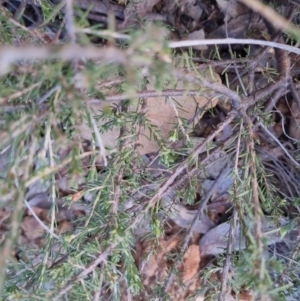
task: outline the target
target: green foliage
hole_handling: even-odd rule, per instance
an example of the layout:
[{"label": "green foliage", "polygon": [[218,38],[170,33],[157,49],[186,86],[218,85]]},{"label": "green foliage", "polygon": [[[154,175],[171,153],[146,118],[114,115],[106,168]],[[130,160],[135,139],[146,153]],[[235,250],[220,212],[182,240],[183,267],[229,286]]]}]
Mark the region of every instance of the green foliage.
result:
[{"label": "green foliage", "polygon": [[[143,29],[131,31],[126,41],[115,41],[112,37],[113,30],[101,30],[98,26],[91,27],[86,18],[88,13],[76,8],[77,43],[87,49],[95,47],[91,42],[91,37],[107,38],[113,50],[118,50],[121,57],[107,61],[103,59],[78,59],[16,60],[6,69],[0,70],[0,153],[7,153],[4,169],[0,169],[0,207],[16,212],[16,218],[11,220],[11,225],[17,225],[17,230],[12,226],[1,243],[0,275],[3,300],[48,300],[66,295],[68,300],[91,300],[100,290],[104,300],[119,300],[124,291],[131,295],[137,295],[145,289],[134,258],[135,239],[132,228],[134,224],[149,217],[149,227],[144,239],[158,241],[165,233],[163,216],[167,214],[160,206],[160,197],[147,209],[148,202],[154,194],[141,191],[145,182],[160,184],[146,169],[136,150],[137,127],[147,128],[159,147],[160,164],[170,171],[178,166],[182,157],[187,157],[186,180],[176,191],[176,197],[189,205],[195,205],[199,182],[198,174],[206,168],[189,155],[194,145],[185,138],[188,147],[176,151],[169,147],[169,142],[177,142],[181,137],[181,127],[188,128],[188,121],[179,119],[166,142],[159,130],[143,112],[127,111],[129,104],[141,105],[143,99],[135,95],[151,81],[155,90],[160,91],[168,85],[176,87],[177,81],[174,77],[173,54],[167,47],[164,28],[146,25]],[[210,278],[213,274],[222,272],[226,256],[230,256],[232,275],[227,279],[229,287],[236,292],[251,288],[257,296],[271,291],[276,297],[294,293],[294,286],[299,285],[299,275],[298,266],[286,268],[286,259],[274,256],[267,260],[262,258],[253,233],[244,227],[243,220],[247,214],[254,221],[252,197],[253,164],[248,144],[244,143],[239,149],[239,155],[241,175],[235,175],[235,185],[229,193],[233,205],[238,214],[243,234],[247,239],[247,249],[236,254],[227,254],[218,258],[200,273],[205,285],[193,295],[206,294],[206,300],[216,300],[220,291],[220,281]],[[50,211],[50,233],[44,236],[41,245],[24,246],[20,238],[19,223],[24,210],[23,205],[27,190],[37,181],[49,185],[50,197],[53,202]],[[67,185],[69,190],[92,196],[85,204],[85,215],[72,220],[76,230],[60,235],[58,240],[52,235],[59,232],[56,216],[59,210],[58,201],[58,175],[62,171],[69,175]],[[109,153],[107,166],[103,166],[100,170],[97,162],[99,146],[97,141],[87,100],[96,99],[100,102],[110,96],[111,92],[129,96],[126,100],[115,101],[98,113],[94,120],[103,122],[98,128],[100,135],[116,127],[121,131],[115,148]],[[276,185],[270,179],[272,175],[257,158],[255,164],[261,210],[266,211],[277,225],[287,209],[287,200],[278,195]],[[39,36],[10,22],[10,14],[1,8],[0,21],[0,44],[13,45],[17,36],[22,43],[35,45],[37,57],[42,43]],[[48,1],[40,0],[44,20],[43,27],[38,29],[42,33],[46,31],[46,25],[56,22],[60,27],[63,20],[59,6],[53,8]],[[264,113],[262,107],[257,106],[249,111],[250,117],[254,116],[267,127],[273,125],[270,114]],[[250,131],[241,117],[234,129],[233,143],[240,134],[242,141],[247,141]],[[93,130],[93,139],[86,149],[80,137],[79,126],[83,122]],[[163,300],[171,300],[165,289],[165,283],[156,282],[153,294]],[[136,192],[142,192],[144,198],[131,211],[125,206]],[[282,236],[296,227],[297,215],[294,220],[279,229]],[[184,53],[184,65],[192,70],[196,67],[190,56]],[[212,141],[206,144],[206,151],[201,158],[217,148],[218,144]],[[267,68],[263,73],[270,83],[274,76],[274,70]],[[180,262],[181,256],[177,253],[168,255],[171,262]],[[180,280],[180,274],[175,264],[169,272]],[[88,35],[79,30],[89,27],[98,32]],[[65,207],[71,206],[74,200],[69,195],[65,199]],[[189,177],[189,170],[197,165],[198,171],[193,177]],[[292,254],[294,262],[299,262],[299,249]],[[10,255],[13,248],[18,251],[19,261]],[[236,151],[235,146],[226,150],[229,155]],[[221,61],[220,54],[217,50],[212,55]],[[106,47],[98,47],[99,52],[106,52]],[[59,53],[63,45],[52,49]],[[299,200],[293,198],[294,206],[298,205]],[[81,86],[77,86],[78,74]],[[65,294],[63,289],[71,287]],[[83,157],[88,159],[83,165]],[[239,124],[242,130],[237,131]]]}]

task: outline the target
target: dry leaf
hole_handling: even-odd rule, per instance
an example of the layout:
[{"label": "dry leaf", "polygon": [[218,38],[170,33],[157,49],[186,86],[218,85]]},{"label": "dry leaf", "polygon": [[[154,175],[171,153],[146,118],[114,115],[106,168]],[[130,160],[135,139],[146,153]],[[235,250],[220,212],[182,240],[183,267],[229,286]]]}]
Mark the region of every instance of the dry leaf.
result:
[{"label": "dry leaf", "polygon": [[242,292],[244,293],[240,293],[238,296],[238,300],[243,301],[251,301],[253,297],[253,295],[249,292]]},{"label": "dry leaf", "polygon": [[[139,241],[136,245],[134,254],[135,262],[140,272],[145,289],[140,295],[132,300],[148,300],[149,295],[153,293],[152,290],[154,286],[157,281],[161,281],[168,276],[168,266],[167,259],[165,255],[177,246],[181,238],[179,235],[175,234],[168,239],[161,237],[159,241],[158,245],[153,245],[153,241],[148,240],[143,240]],[[127,300],[125,297],[120,300]],[[124,291],[126,292],[126,288]]]},{"label": "dry leaf", "polygon": [[[209,255],[214,255],[219,254],[225,252],[227,247],[230,228],[230,223],[226,222],[221,224],[207,232],[199,241],[200,252],[202,256]],[[281,237],[280,232],[273,230],[279,229],[272,222],[269,216],[263,216],[261,222],[261,229],[266,239],[268,244],[273,244],[282,241],[293,241],[297,235],[297,231],[292,231],[288,233],[283,237]],[[233,237],[232,250],[237,251],[246,247],[246,242],[245,238],[240,236],[240,225],[238,224],[235,228],[233,232]],[[244,223],[245,222],[249,230],[253,231],[253,222],[249,217],[245,217]],[[287,221],[281,217],[280,222],[282,227],[287,224]]]},{"label": "dry leaf", "polygon": [[[31,207],[32,211],[42,220],[44,221],[48,220],[48,216],[49,210],[47,209],[45,209],[37,207]],[[28,216],[33,216],[31,211],[28,210],[27,213]]]},{"label": "dry leaf", "polygon": [[80,200],[82,196],[82,192],[84,191],[80,191],[72,195],[71,199],[73,203],[74,202]]},{"label": "dry leaf", "polygon": [[42,237],[44,233],[44,230],[41,225],[37,222],[35,218],[31,216],[27,216],[25,217],[24,217],[22,222],[21,225],[21,229],[23,230],[24,234],[28,240],[32,242],[37,239]]},{"label": "dry leaf", "polygon": [[72,224],[66,220],[65,220],[61,222],[58,227],[59,233],[59,235],[63,234],[67,232],[73,232],[74,228]]},{"label": "dry leaf", "polygon": [[[149,97],[147,100],[146,114],[148,119],[161,131],[161,134],[164,139],[168,139],[169,133],[176,123],[177,123],[178,117],[186,119],[189,119],[193,117],[197,109],[202,107],[206,104],[209,97],[209,91],[207,94],[207,98],[203,96],[187,97],[189,96],[172,97],[173,100],[169,99],[166,102],[166,97]],[[145,130],[141,129],[142,133],[138,141],[141,146],[138,153],[143,154],[158,151],[159,147],[152,136],[150,140],[150,133],[148,129]],[[105,146],[113,148],[116,146],[117,139],[119,136],[119,129],[112,129],[101,135]],[[199,90],[199,85],[179,82],[176,88],[178,89],[193,90]],[[90,141],[92,137],[92,133],[87,125],[82,125],[80,129],[82,137]],[[105,110],[112,104],[104,101],[99,104],[92,106],[96,114],[99,112]],[[128,111],[136,111],[136,104],[131,104]],[[211,104],[212,108],[218,101],[218,99],[214,99]],[[154,90],[153,86],[150,83],[147,88],[149,90]],[[220,77],[216,74],[214,74],[215,80],[220,81]],[[207,80],[211,80],[211,75],[207,74]]]},{"label": "dry leaf", "polygon": [[227,18],[227,22],[228,21],[232,18],[236,18],[236,17],[245,13],[250,10],[247,7],[238,1],[236,0],[218,0],[216,1],[220,9]]},{"label": "dry leaf", "polygon": [[[220,26],[206,36],[206,39],[214,39],[223,38],[227,36],[231,38],[248,38],[247,33],[250,30],[254,30],[260,33],[266,29],[265,25],[260,16],[253,15],[251,12],[246,14],[239,15],[227,23]],[[208,50],[205,52],[207,56],[214,47],[208,45]],[[220,51],[229,47],[226,45],[220,45],[219,50]],[[230,54],[228,51],[224,53]]]},{"label": "dry leaf", "polygon": [[185,283],[191,280],[195,275],[198,271],[199,266],[200,262],[200,255],[199,246],[194,244],[193,244],[188,247],[188,248],[183,257],[183,272],[182,281]]},{"label": "dry leaf", "polygon": [[147,13],[151,13],[153,9],[153,7],[161,0],[147,0],[143,1],[140,1],[132,3],[133,2],[129,2],[124,12],[125,21],[121,24],[120,29],[128,28],[136,22],[137,18],[142,19],[144,18]]},{"label": "dry leaf", "polygon": [[[203,13],[203,10],[199,2],[194,0],[181,0],[179,3],[181,14],[181,15],[185,15],[191,17],[189,18],[193,19],[193,28],[195,28],[199,23],[201,17]],[[177,2],[175,1],[174,1],[175,3]]]},{"label": "dry leaf", "polygon": [[[203,29],[202,29],[200,30],[199,30],[189,33],[186,39],[189,40],[204,40],[205,38],[205,34]],[[191,48],[198,50],[206,50],[208,48],[207,45],[197,45],[199,46],[194,46]]]}]

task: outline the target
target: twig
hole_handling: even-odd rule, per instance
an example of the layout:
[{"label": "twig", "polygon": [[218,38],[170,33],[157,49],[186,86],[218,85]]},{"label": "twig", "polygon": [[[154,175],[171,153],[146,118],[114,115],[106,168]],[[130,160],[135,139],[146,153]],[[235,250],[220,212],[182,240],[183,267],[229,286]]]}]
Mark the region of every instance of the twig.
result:
[{"label": "twig", "polygon": [[248,108],[252,106],[260,100],[266,97],[272,93],[279,88],[282,88],[287,87],[287,80],[284,78],[280,78],[276,83],[270,84],[268,85],[264,88],[260,90],[253,95],[243,99],[243,103],[245,104],[246,108]]},{"label": "twig", "polygon": [[[232,252],[233,242],[237,218],[238,216],[236,208],[233,213],[233,217],[231,222],[230,229],[227,246],[226,254],[226,258],[223,266],[222,277],[221,285],[219,294],[218,299],[220,301],[224,300],[225,293],[227,288],[228,277],[228,273],[230,265],[230,257]],[[237,189],[237,178],[239,178],[238,164],[239,160],[240,147],[241,141],[242,124],[241,122],[240,127],[239,134],[236,149],[235,161],[233,170],[234,172],[234,181],[233,185],[234,193],[234,198],[236,198],[238,194]],[[237,203],[237,200],[234,202]]]},{"label": "twig", "polygon": [[20,97],[29,92],[37,87],[41,85],[41,82],[37,83],[36,83],[28,87],[23,89],[23,90],[16,92],[6,97],[4,97],[0,98],[0,105],[6,104],[7,103],[11,101],[12,99]]},{"label": "twig", "polygon": [[120,33],[108,30],[93,30],[89,28],[81,28],[83,29],[77,28],[76,31],[78,32],[87,33],[85,34],[90,34],[102,37],[107,37],[117,39],[126,40],[130,40],[130,36],[125,34]]},{"label": "twig", "polygon": [[[284,94],[286,90],[286,87],[282,87],[277,90],[274,95],[271,96],[269,100],[268,100],[264,106],[264,112],[267,113],[271,111],[274,106],[276,109],[276,105],[278,101]],[[257,122],[253,130],[256,130],[258,126]]]},{"label": "twig", "polygon": [[[139,145],[140,147],[139,140],[140,139],[142,132],[142,127],[141,122],[138,122],[136,134],[134,148],[133,157],[132,162],[133,172],[136,172],[137,168],[138,159],[139,155],[138,151]],[[143,114],[143,116],[146,112],[147,104],[147,98],[143,98],[140,100],[141,104],[141,109],[139,110],[139,114]]]},{"label": "twig", "polygon": [[49,90],[37,101],[37,105],[40,106],[55,92],[61,89],[61,85],[57,85],[55,86]]},{"label": "twig", "polygon": [[296,47],[291,46],[284,44],[268,41],[259,40],[251,39],[240,39],[229,38],[225,39],[220,39],[198,40],[193,40],[177,41],[169,42],[169,47],[172,48],[190,47],[194,46],[205,45],[226,44],[248,44],[253,45],[268,46],[285,50],[293,53],[300,54],[300,49]]},{"label": "twig", "polygon": [[[245,97],[247,97],[247,90],[246,92],[245,86],[241,78],[241,76],[238,69],[235,61],[233,62],[234,68],[234,69],[238,78],[239,83],[242,88]],[[229,7],[230,3],[229,5],[230,2],[228,2],[225,15],[225,26],[226,38],[229,38],[228,29],[228,15],[227,11]],[[233,61],[234,57],[231,45],[229,43],[228,45],[230,52],[231,58]]]},{"label": "twig", "polygon": [[20,28],[29,34],[34,37],[36,37],[41,41],[46,44],[48,44],[48,42],[45,38],[38,30],[34,29],[35,30],[30,30],[24,26],[14,19],[9,16],[5,13],[3,13],[3,10],[0,10],[5,16],[7,19],[7,21],[19,28]]},{"label": "twig", "polygon": [[[119,166],[119,167],[118,171],[114,178],[113,185],[113,198],[110,210],[110,214],[112,215],[112,218],[109,223],[112,228],[113,224],[113,221],[116,225],[117,223],[117,217],[119,206],[121,195],[121,185],[124,174],[125,167],[125,163],[123,159],[117,158],[116,161],[122,161],[117,164],[114,165]],[[127,145],[126,140],[123,138],[126,138],[126,134],[127,130],[126,125],[122,125],[120,130],[118,152],[121,153],[126,149]],[[122,112],[126,112],[129,106],[121,104],[121,110]]]},{"label": "twig", "polygon": [[[50,231],[54,234],[55,215],[56,205],[55,181],[55,178],[53,174],[51,177],[51,196],[52,200],[51,215]],[[52,167],[54,166],[53,153],[51,138],[51,125],[53,117],[51,112],[50,118],[49,118],[46,130],[45,145],[47,140],[49,155],[50,166]],[[44,277],[45,272],[47,268],[47,264],[50,253],[50,249],[46,249],[42,264],[41,274],[40,278],[43,279]],[[26,205],[29,210],[38,222],[41,223],[37,219],[37,217],[32,209],[27,206],[27,204]],[[40,281],[39,286],[41,289],[43,282],[44,281]],[[27,286],[31,287],[32,282],[29,282]],[[30,204],[26,201],[28,204],[29,205]]]},{"label": "twig", "polygon": [[296,161],[295,160],[286,149],[278,139],[264,126],[262,122],[259,122],[259,124],[266,132],[282,149],[292,162],[298,167],[300,167],[300,164]]},{"label": "twig", "polygon": [[34,211],[30,205],[27,201],[28,200],[24,199],[24,202],[26,206],[30,212],[36,220],[44,230],[48,233],[54,238],[58,240],[60,240],[59,236],[58,236],[45,225],[39,218]]},{"label": "twig", "polygon": [[[202,96],[207,97],[207,92],[201,92],[194,90],[189,90],[189,91],[181,89],[167,89],[159,92],[151,90],[141,91],[139,91],[133,94],[128,95],[124,94],[113,95],[111,96],[106,96],[104,100],[108,102],[127,100],[129,98],[147,98],[162,97],[166,97],[187,96]],[[104,101],[100,99],[92,99],[85,101],[89,104],[99,104]],[[213,97],[217,97],[220,95],[214,94]]]},{"label": "twig", "polygon": [[233,215],[231,222],[228,239],[227,246],[226,258],[223,265],[222,278],[220,292],[218,298],[219,301],[221,301],[225,300],[226,293],[228,280],[228,275],[231,262],[230,261],[230,257],[232,253],[234,236],[237,219],[237,212],[238,211],[234,210]]},{"label": "twig", "polygon": [[73,0],[64,0],[66,4],[65,9],[65,25],[67,33],[70,39],[71,44],[74,45],[75,45],[76,41],[76,32],[74,22],[74,17]]},{"label": "twig", "polygon": [[[47,144],[48,150],[48,154],[50,163],[50,167],[52,167],[53,168],[55,166],[54,161],[54,157],[52,145],[51,136],[51,127],[53,116],[52,118],[52,113],[51,113],[46,130],[46,139],[44,140],[48,140],[48,146]],[[52,205],[51,220],[51,224],[50,228],[52,232],[54,231],[54,227],[55,221],[56,200],[55,183],[56,183],[54,174],[52,174],[51,179],[51,193]]]},{"label": "twig", "polygon": [[125,64],[129,62],[126,58],[126,50],[125,52],[120,49],[113,47],[108,47],[101,49],[91,46],[87,47],[75,45],[66,45],[62,46],[52,45],[42,47],[30,46],[25,46],[21,48],[17,47],[13,47],[5,46],[0,48],[0,61],[2,68],[1,73],[3,74],[9,71],[10,64],[25,60],[32,60],[36,61],[43,60],[50,60],[54,59],[69,60],[80,59],[84,58],[91,59],[102,59],[106,64],[115,63],[123,63]]},{"label": "twig", "polygon": [[88,113],[90,116],[90,120],[94,131],[96,140],[96,144],[99,148],[100,150],[100,154],[102,158],[104,166],[106,167],[107,165],[107,161],[105,148],[101,136],[94,118],[91,113],[89,108],[87,108]]},{"label": "twig", "polygon": [[[128,63],[126,59],[126,51],[119,50],[114,47],[109,47],[102,49],[90,46],[86,47],[75,45],[66,45],[62,46],[50,45],[37,48],[36,46],[28,46],[20,48],[18,47],[14,47],[4,46],[0,48],[0,55],[2,64],[6,63],[7,67],[10,63],[15,63],[22,60],[42,60],[57,59],[68,60],[84,58],[91,59],[102,59],[106,62],[109,63],[113,62]],[[274,42],[250,39],[235,39],[230,38],[226,39],[196,40],[177,41],[169,42],[169,48],[176,48],[203,45],[228,44],[247,44],[273,47],[285,50],[293,53],[300,54],[300,49],[295,47]]]},{"label": "twig", "polygon": [[183,126],[181,119],[180,119],[178,111],[173,100],[172,99],[171,97],[169,100],[171,103],[172,107],[177,119],[178,123],[178,125],[182,133],[185,137],[188,140],[186,141],[190,141],[188,133],[186,131]]},{"label": "twig", "polygon": [[[173,89],[167,89],[159,92],[151,90],[141,91],[136,92],[136,94],[132,94],[128,95],[124,94],[119,94],[110,96],[106,96],[105,99],[91,99],[84,101],[89,105],[100,104],[104,101],[110,102],[126,100],[133,97],[138,98],[144,98],[165,97],[188,96],[200,96],[207,97],[207,92],[201,92],[194,90],[187,91],[180,89],[179,90]],[[8,112],[15,111],[21,109],[27,109],[31,107],[28,105],[17,105],[19,106],[9,107],[5,106],[3,109],[5,112],[10,111]],[[60,85],[58,85],[48,91],[38,102],[38,104],[43,102],[47,98],[54,92],[60,89]],[[221,100],[227,100],[228,98],[218,93],[214,93],[210,95],[211,99],[217,98]],[[210,99],[204,107],[205,107],[212,101]],[[115,85],[115,81],[111,81],[110,83]]]},{"label": "twig", "polygon": [[[250,175],[252,195],[252,202],[253,202],[252,206],[254,214],[255,220],[255,238],[256,246],[258,254],[256,256],[255,264],[258,277],[261,281],[263,276],[261,271],[263,267],[264,258],[263,255],[263,245],[262,241],[263,235],[262,231],[261,210],[259,198],[259,192],[257,176],[256,159],[256,155],[254,142],[254,138],[253,125],[252,121],[249,117],[245,111],[243,115],[247,127],[248,133],[248,147],[250,155]],[[262,294],[259,294],[259,300],[262,301]]]}]

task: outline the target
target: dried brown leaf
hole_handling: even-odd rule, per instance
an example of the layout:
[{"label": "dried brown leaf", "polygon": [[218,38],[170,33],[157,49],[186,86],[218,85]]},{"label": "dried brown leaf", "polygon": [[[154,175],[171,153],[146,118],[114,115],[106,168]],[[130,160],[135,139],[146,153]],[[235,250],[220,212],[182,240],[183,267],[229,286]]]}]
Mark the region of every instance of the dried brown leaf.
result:
[{"label": "dried brown leaf", "polygon": [[193,244],[188,247],[188,248],[183,257],[183,272],[182,281],[185,283],[189,281],[195,276],[198,271],[200,263],[200,253],[199,246],[194,244]]},{"label": "dried brown leaf", "polygon": [[24,217],[22,222],[21,225],[21,229],[22,229],[24,234],[29,241],[31,242],[42,237],[44,233],[44,229],[42,227],[37,221],[34,217],[30,216],[25,216],[27,217]]},{"label": "dried brown leaf", "polygon": [[237,0],[218,0],[216,1],[220,9],[227,18],[227,20],[229,20],[245,13],[250,10],[248,8]]},{"label": "dried brown leaf", "polygon": [[75,202],[81,199],[82,195],[82,191],[80,191],[78,192],[74,194],[73,194],[71,198],[72,202]]},{"label": "dried brown leaf", "polygon": [[[207,92],[207,97],[201,96],[196,96],[192,97],[186,96],[175,96],[170,99],[166,100],[166,97],[151,97],[147,98],[147,104],[146,111],[147,117],[153,125],[154,124],[161,133],[161,134],[164,139],[168,139],[168,135],[178,121],[178,117],[180,118],[189,119],[193,117],[198,107],[201,108],[207,104],[207,100],[210,92]],[[148,129],[142,128],[141,134],[137,142],[140,146],[139,151],[140,155],[160,150],[159,149],[159,145],[155,142]],[[119,129],[114,128],[101,135],[104,145],[113,148],[115,147],[119,136]],[[176,89],[181,90],[199,90],[199,85],[180,82],[177,85]],[[101,103],[92,105],[94,112],[104,111],[111,106],[110,102],[101,101]],[[80,130],[82,137],[88,140],[92,140],[92,135],[91,131],[87,125],[81,125]],[[137,104],[131,104],[128,111],[137,111]],[[209,106],[214,107],[219,100],[215,98]],[[147,88],[148,90],[153,91],[155,87],[150,83]],[[214,74],[216,80],[220,82],[220,77],[216,74]],[[207,80],[212,80],[211,75],[207,74]]]},{"label": "dried brown leaf", "polygon": [[63,221],[59,224],[58,229],[59,231],[59,235],[63,234],[67,232],[73,232],[74,228],[72,224],[72,223],[69,222],[65,220],[66,221]]}]

